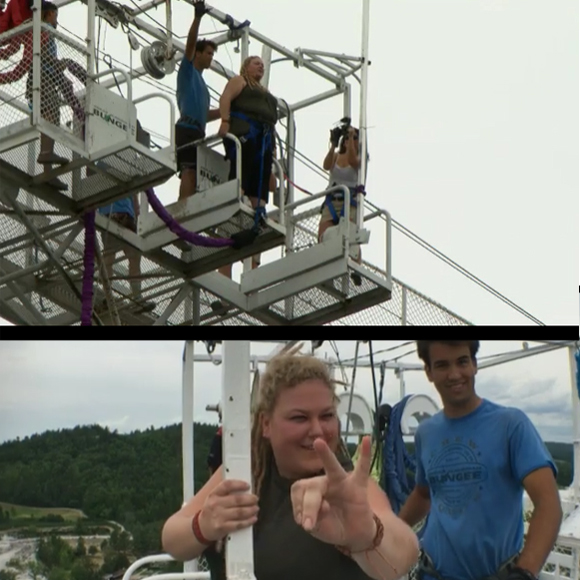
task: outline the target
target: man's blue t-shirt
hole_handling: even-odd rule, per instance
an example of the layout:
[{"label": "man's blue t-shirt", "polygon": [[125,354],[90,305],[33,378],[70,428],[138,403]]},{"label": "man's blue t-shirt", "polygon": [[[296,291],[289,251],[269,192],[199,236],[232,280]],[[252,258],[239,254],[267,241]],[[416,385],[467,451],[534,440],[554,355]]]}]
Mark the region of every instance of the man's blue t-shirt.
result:
[{"label": "man's blue t-shirt", "polygon": [[447,418],[442,411],[419,425],[415,438],[417,464],[416,484],[430,487],[431,506],[421,546],[431,558],[437,571],[447,580],[471,580],[494,574],[504,562],[521,550],[523,545],[523,479],[535,469],[550,466],[556,475],[556,468],[549,453],[534,426],[525,414],[518,409],[501,406],[484,399],[477,409],[468,415],[460,418]]},{"label": "man's blue t-shirt", "polygon": [[177,80],[177,101],[181,117],[185,117],[198,122],[202,131],[206,131],[205,130],[210,102],[210,97],[208,89],[202,75],[186,57],[183,57],[181,63],[178,73]]},{"label": "man's blue t-shirt", "polygon": [[135,219],[135,213],[134,209],[133,200],[131,196],[118,200],[106,206],[97,208],[100,214],[108,215],[111,213],[126,213]]}]

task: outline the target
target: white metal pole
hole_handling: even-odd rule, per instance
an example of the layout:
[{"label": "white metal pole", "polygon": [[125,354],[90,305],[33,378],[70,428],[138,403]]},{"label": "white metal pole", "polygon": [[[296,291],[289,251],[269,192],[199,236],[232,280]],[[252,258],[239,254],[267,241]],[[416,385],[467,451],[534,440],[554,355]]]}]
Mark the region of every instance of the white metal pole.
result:
[{"label": "white metal pole", "polygon": [[266,45],[262,45],[262,59],[264,63],[264,75],[261,83],[265,88],[269,88],[269,83],[271,62],[272,52],[272,48]]},{"label": "white metal pole", "polygon": [[[85,134],[84,145],[87,152],[91,151],[92,114],[92,98],[95,69],[95,61],[97,56],[95,50],[95,22],[96,18],[95,13],[95,0],[87,0],[87,10],[88,14],[87,27],[87,37],[86,39],[88,52],[87,63],[87,80],[85,92]],[[147,211],[147,207],[145,204],[144,211]]]},{"label": "white metal pole", "polygon": [[249,55],[249,31],[248,27],[245,27],[243,31],[242,38],[241,58],[243,63]]},{"label": "white metal pole", "polygon": [[41,88],[40,86],[41,48],[41,0],[34,0],[33,9],[33,67],[32,72],[33,78],[32,89],[32,124],[36,127],[40,118],[40,92]]},{"label": "white metal pole", "polygon": [[343,100],[343,117],[352,117],[351,110],[351,87],[347,82],[344,87]]},{"label": "white metal pole", "polygon": [[[251,402],[250,375],[250,341],[224,341],[222,349],[223,356],[222,373],[222,396],[223,460],[224,478],[246,481],[251,484],[251,425],[250,406]],[[230,534],[227,539],[226,556],[226,577],[230,580],[250,580],[254,578],[253,539],[252,528],[247,528]]]},{"label": "white metal pole", "polygon": [[[369,49],[370,0],[363,0],[362,52],[362,60],[360,98],[359,140],[361,155],[361,162],[359,172],[359,184],[365,184],[367,172],[367,107],[368,71],[369,61],[368,57]],[[359,192],[357,200],[357,228],[363,228],[364,204],[364,196]]]},{"label": "white metal pole", "polygon": [[573,435],[573,477],[572,486],[575,502],[580,502],[580,394],[578,391],[578,380],[577,376],[578,370],[575,355],[577,347],[575,344],[568,347],[570,365],[572,394]]},{"label": "white metal pole", "polygon": [[88,15],[87,28],[87,43],[88,55],[87,72],[90,78],[95,72],[95,62],[96,58],[95,49],[95,0],[87,0]]},{"label": "white metal pole", "polygon": [[172,28],[172,13],[171,0],[166,0],[166,24],[167,32],[166,55],[166,59],[169,60],[172,58],[173,45]]},{"label": "white metal pole", "polygon": [[182,391],[182,443],[183,485],[183,500],[185,504],[193,495],[194,490],[193,459],[193,395],[194,391],[193,376],[193,364],[194,360],[193,355],[194,348],[192,339],[185,342],[183,354]]},{"label": "white metal pole", "polygon": [[[194,353],[194,343],[192,339],[185,342],[183,354],[182,391],[182,454],[183,476],[183,503],[185,504],[194,494],[194,447],[193,443],[194,433],[193,412],[194,414],[194,379],[193,375]],[[188,562],[184,562],[183,572],[196,572],[198,568],[196,560]]]},{"label": "white metal pole", "polygon": [[346,425],[344,431],[344,441],[348,443],[349,430],[351,413],[352,409],[352,404],[354,392],[354,388],[357,366],[358,353],[359,349],[360,341],[357,340],[355,347],[355,363],[353,367],[352,374],[351,385],[348,404]]},{"label": "white metal pole", "polygon": [[406,393],[406,389],[404,377],[404,371],[402,368],[399,372],[400,392],[400,401],[404,398]]}]

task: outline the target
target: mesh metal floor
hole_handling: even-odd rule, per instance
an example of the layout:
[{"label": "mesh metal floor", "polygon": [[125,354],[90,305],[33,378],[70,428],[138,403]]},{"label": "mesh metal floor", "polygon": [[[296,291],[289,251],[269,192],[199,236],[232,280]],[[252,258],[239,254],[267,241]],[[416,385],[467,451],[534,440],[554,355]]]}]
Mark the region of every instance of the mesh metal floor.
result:
[{"label": "mesh metal floor", "polygon": [[[67,277],[62,276],[50,261],[42,246],[7,202],[0,201],[0,315],[16,323],[47,324],[77,324],[80,316],[79,292],[83,274],[84,231],[78,217],[65,214],[54,205],[40,199],[21,187],[17,191],[16,201],[37,229],[47,247],[55,253],[66,240],[70,243],[62,255],[61,262]],[[327,324],[350,325],[400,325],[402,293],[406,292],[407,324],[463,325],[469,322],[394,279],[390,302],[384,289],[363,275],[360,287],[342,277],[275,303],[259,312],[248,313],[232,307],[226,311],[214,311],[211,304],[223,298],[204,289],[199,290],[199,310],[194,313],[191,298],[180,304],[166,319],[165,325],[190,325],[196,322],[202,325],[270,325]],[[144,299],[155,303],[154,311],[144,314],[132,297],[127,256],[122,250],[115,253],[114,274],[111,285],[120,322],[124,325],[151,325],[160,317],[183,286],[187,275],[173,272],[146,256],[142,256],[140,262],[141,291]],[[297,217],[293,250],[300,252],[312,246],[316,240],[317,216],[313,214]],[[239,214],[220,228],[220,235],[231,235],[233,231],[251,226],[252,218],[246,214]],[[94,304],[101,304],[105,296],[100,270],[95,268]],[[191,264],[210,257],[220,250],[196,247],[189,259]],[[47,262],[43,268],[3,284],[1,278],[34,266]],[[106,307],[95,310],[105,325],[115,321]],[[371,263],[363,262],[364,269],[385,280],[386,274]],[[162,250],[170,256],[179,257],[182,251],[171,243]],[[98,245],[102,250],[104,231],[97,234]],[[25,313],[26,317],[21,320],[13,312]],[[0,187],[0,193],[7,189],[5,184]]]}]

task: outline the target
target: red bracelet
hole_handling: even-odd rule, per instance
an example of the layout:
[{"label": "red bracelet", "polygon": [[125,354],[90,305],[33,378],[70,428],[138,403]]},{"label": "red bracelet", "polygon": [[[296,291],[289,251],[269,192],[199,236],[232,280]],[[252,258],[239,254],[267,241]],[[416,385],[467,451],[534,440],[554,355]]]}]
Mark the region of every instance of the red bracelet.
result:
[{"label": "red bracelet", "polygon": [[340,552],[350,557],[354,553],[361,553],[370,551],[376,549],[381,543],[383,538],[384,532],[384,526],[382,522],[378,516],[373,513],[373,519],[376,524],[376,531],[375,536],[371,544],[367,549],[361,550],[357,552],[352,552],[348,547],[344,546],[335,546]]},{"label": "red bracelet", "polygon": [[192,527],[193,533],[195,537],[198,542],[204,545],[209,545],[213,543],[213,542],[205,538],[201,531],[199,522],[199,518],[201,511],[200,509],[194,516],[192,520]]}]

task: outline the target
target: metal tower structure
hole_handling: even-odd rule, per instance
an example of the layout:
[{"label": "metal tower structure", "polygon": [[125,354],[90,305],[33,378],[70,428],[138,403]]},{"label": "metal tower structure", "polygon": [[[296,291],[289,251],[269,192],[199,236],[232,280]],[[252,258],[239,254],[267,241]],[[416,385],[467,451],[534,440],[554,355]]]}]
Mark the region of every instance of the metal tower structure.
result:
[{"label": "metal tower structure", "polygon": [[[366,180],[366,98],[368,65],[369,0],[363,0],[362,48],[360,57],[299,48],[292,51],[215,7],[208,16],[226,26],[226,32],[212,39],[218,44],[237,43],[243,60],[249,53],[249,41],[261,45],[268,83],[270,67],[283,60],[329,84],[327,90],[290,104],[279,96],[279,116],[285,123],[274,171],[279,180],[273,204],[254,244],[236,249],[229,247],[184,246],[180,236],[151,208],[145,191],[167,181],[176,172],[174,144],[175,101],[160,90],[150,91],[151,80],[173,74],[185,47],[173,34],[171,0],[152,0],[132,7],[107,0],[57,0],[61,18],[72,5],[82,17],[74,33],[54,29],[41,21],[39,0],[35,1],[32,19],[0,35],[0,157],[0,315],[17,325],[80,325],[83,299],[82,281],[86,266],[85,245],[94,243],[85,227],[85,217],[96,209],[135,193],[141,198],[137,234],[96,212],[96,259],[93,303],[105,306],[92,311],[92,324],[169,325],[441,324],[470,324],[464,319],[392,277],[391,215],[358,195],[356,224],[348,220],[349,202],[345,202],[345,218],[318,244],[317,234],[320,206],[330,189],[300,197],[293,184],[297,158],[295,112],[334,97],[342,96],[344,116],[351,116],[351,81],[360,70],[360,130],[362,149],[359,184]],[[227,238],[254,225],[254,211],[243,202],[239,177],[229,182],[223,156],[215,150],[222,140],[211,134],[199,144],[198,195],[164,206],[175,222],[188,231]],[[140,67],[123,67],[98,50],[97,18],[128,37],[133,48],[138,47],[137,34],[144,42]],[[168,146],[156,148],[140,137],[139,120],[145,107],[152,109],[168,136]],[[54,153],[67,160],[61,167],[44,169],[36,163],[42,134],[54,141]],[[374,246],[384,246],[385,262],[382,267],[357,259],[360,246],[368,243],[372,226]],[[111,280],[103,265],[102,242],[107,236],[118,245]],[[216,272],[218,267],[244,260],[244,270],[238,283]],[[252,271],[250,256],[279,247],[280,257]],[[52,70],[44,57],[47,39],[56,44],[63,70]],[[155,27],[144,17],[159,4],[166,7],[166,27]],[[146,313],[130,289],[135,277],[140,280],[143,298],[156,306]],[[124,248],[140,253],[139,276],[131,275]],[[227,79],[236,74],[214,60],[212,71]],[[59,88],[54,99],[46,99],[41,90],[47,83]]]}]

